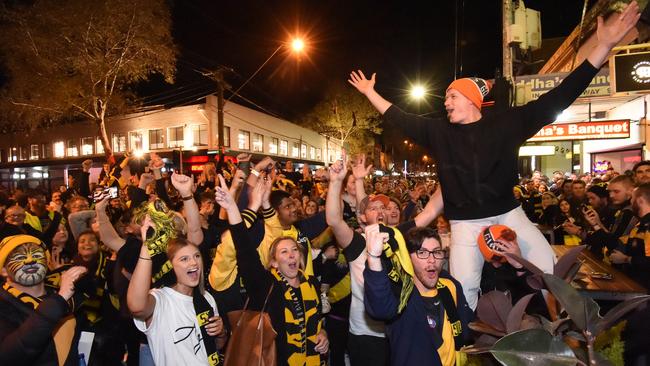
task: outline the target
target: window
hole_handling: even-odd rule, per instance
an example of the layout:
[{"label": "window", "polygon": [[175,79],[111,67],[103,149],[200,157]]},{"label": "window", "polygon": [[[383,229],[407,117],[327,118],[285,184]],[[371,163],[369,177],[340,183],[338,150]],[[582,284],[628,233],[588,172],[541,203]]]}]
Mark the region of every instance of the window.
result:
[{"label": "window", "polygon": [[26,146],[23,146],[19,147],[19,160],[28,160],[29,156],[29,152],[27,147]]},{"label": "window", "polygon": [[141,131],[133,131],[129,132],[129,145],[131,150],[133,151],[137,150],[142,151],[143,149],[143,135]]},{"label": "window", "polygon": [[207,146],[208,144],[208,133],[207,126],[206,124],[203,124],[199,125],[193,125],[192,127],[193,141],[193,146]]},{"label": "window", "polygon": [[238,139],[238,149],[247,150],[251,149],[250,148],[250,133],[249,131],[239,130]]},{"label": "window", "polygon": [[65,156],[65,145],[63,141],[57,141],[59,142],[55,142],[53,146],[54,148],[54,156],[58,158],[66,157]]},{"label": "window", "polygon": [[81,154],[84,155],[92,155],[93,153],[94,138],[92,137],[85,137],[81,139]]},{"label": "window", "polygon": [[32,144],[30,147],[30,154],[29,159],[32,160],[38,160],[40,156],[39,155],[39,145],[37,144]]},{"label": "window", "polygon": [[301,144],[300,149],[300,155],[302,159],[306,159],[307,157],[307,145],[305,144]]},{"label": "window", "polygon": [[97,154],[102,154],[104,153],[104,149],[102,141],[103,140],[99,137],[97,137],[95,141],[95,150]]},{"label": "window", "polygon": [[316,160],[320,160],[322,159],[321,156],[322,152],[321,148],[316,148]]},{"label": "window", "polygon": [[184,129],[183,125],[178,127],[172,127],[168,129],[168,147],[183,147],[184,137]]},{"label": "window", "polygon": [[162,129],[155,129],[153,130],[149,130],[149,150],[161,149],[164,148],[163,131]]},{"label": "window", "polygon": [[253,137],[253,151],[258,152],[263,152],[264,138],[264,136],[260,134],[255,133]]},{"label": "window", "polygon": [[53,157],[53,155],[52,144],[43,144],[41,145],[42,151],[42,158],[44,159],[48,159]]},{"label": "window", "polygon": [[269,143],[269,153],[272,154],[278,154],[278,138],[271,138],[271,140]]},{"label": "window", "polygon": [[127,148],[127,142],[126,135],[123,133],[117,133],[112,135],[112,139],[113,151],[116,152],[126,152]]},{"label": "window", "polygon": [[309,148],[309,155],[311,160],[314,160],[315,158],[315,148],[311,146]]},{"label": "window", "polygon": [[[230,127],[226,126],[224,126],[224,146],[226,147],[230,147]],[[217,142],[218,140],[218,136],[219,136],[217,131]]]},{"label": "window", "polygon": [[297,142],[293,142],[292,145],[291,156],[294,157],[298,157],[299,155],[299,143]]},{"label": "window", "polygon": [[9,161],[18,161],[18,148],[14,147],[12,147],[11,149],[10,147]]},{"label": "window", "polygon": [[280,140],[280,155],[288,156],[288,141],[284,140]]},{"label": "window", "polygon": [[78,143],[77,139],[68,139],[66,143],[66,155],[69,156],[79,156]]}]

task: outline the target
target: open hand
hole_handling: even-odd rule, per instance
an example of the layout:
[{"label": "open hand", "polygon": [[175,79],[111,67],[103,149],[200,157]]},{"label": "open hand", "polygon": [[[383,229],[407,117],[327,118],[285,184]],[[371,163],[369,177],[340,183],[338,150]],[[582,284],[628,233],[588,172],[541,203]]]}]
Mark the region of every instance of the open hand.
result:
[{"label": "open hand", "polygon": [[603,44],[610,48],[612,48],[618,44],[623,38],[636,24],[640,18],[639,7],[636,1],[633,1],[626,6],[622,13],[611,15],[615,18],[605,22],[602,16],[598,16],[597,36],[599,43]]},{"label": "open hand", "polygon": [[373,73],[370,80],[367,79],[362,71],[358,70],[359,71],[352,71],[350,74],[350,79],[347,81],[356,88],[360,92],[365,95],[366,94],[374,89],[375,82],[376,78],[376,73]]},{"label": "open hand", "polygon": [[327,333],[322,328],[321,331],[318,333],[317,338],[316,344],[314,348],[315,351],[321,354],[324,354],[328,352],[329,347],[329,343]]},{"label": "open hand", "polygon": [[362,179],[370,174],[373,167],[372,163],[366,167],[366,154],[360,154],[352,161],[352,173],[356,179]]}]

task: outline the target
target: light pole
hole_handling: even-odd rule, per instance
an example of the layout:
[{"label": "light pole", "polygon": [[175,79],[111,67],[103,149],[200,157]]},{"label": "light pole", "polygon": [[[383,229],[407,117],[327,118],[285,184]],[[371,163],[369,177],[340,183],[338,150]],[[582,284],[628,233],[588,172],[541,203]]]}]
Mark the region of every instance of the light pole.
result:
[{"label": "light pole", "polygon": [[[230,97],[226,99],[226,102],[230,101],[233,97],[237,95],[239,91],[251,81],[261,70],[281,49],[285,47],[289,46],[289,43],[281,43],[275,50],[255,71],[251,76],[232,93]],[[294,52],[299,53],[303,51],[305,47],[305,44],[303,40],[299,38],[294,38],[290,43],[290,49]]]},{"label": "light pole", "polygon": [[299,38],[295,38],[289,43],[285,42],[281,43],[265,61],[228,97],[225,101],[223,97],[224,86],[223,73],[220,69],[215,76],[213,76],[218,85],[218,93],[217,104],[218,114],[217,112],[218,121],[217,126],[219,159],[223,162],[224,152],[223,154],[224,144],[224,128],[223,113],[225,104],[241,91],[243,87],[247,85],[262,69],[282,48],[290,46],[290,48],[293,52],[298,53],[303,52],[305,45],[304,41]]}]

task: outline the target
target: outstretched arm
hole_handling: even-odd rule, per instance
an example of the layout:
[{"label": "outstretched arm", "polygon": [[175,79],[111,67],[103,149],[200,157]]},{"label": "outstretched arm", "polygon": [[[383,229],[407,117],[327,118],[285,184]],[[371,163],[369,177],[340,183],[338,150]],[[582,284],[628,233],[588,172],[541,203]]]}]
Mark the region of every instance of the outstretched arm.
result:
[{"label": "outstretched arm", "polygon": [[337,161],[330,169],[330,182],[326,200],[326,218],[327,224],[331,227],[337,242],[341,248],[346,248],[352,240],[353,236],[353,231],[343,219],[342,202],[340,193],[343,182],[347,172],[346,161],[346,154],[343,150],[342,160]]},{"label": "outstretched arm", "polygon": [[632,1],[620,14],[613,14],[614,19],[609,19],[606,24],[602,16],[598,17],[597,31],[596,35],[598,41],[597,45],[586,59],[595,67],[599,69],[608,57],[610,52],[636,24],[640,18],[639,7],[636,1]]},{"label": "outstretched arm", "polygon": [[187,224],[187,239],[196,245],[198,245],[203,242],[203,231],[201,230],[200,217],[198,206],[192,194],[193,180],[192,178],[181,174],[173,174],[171,178],[172,184],[179,192],[183,200],[184,211]]},{"label": "outstretched arm", "polygon": [[367,79],[362,71],[359,70],[350,72],[350,79],[347,81],[356,88],[360,92],[366,96],[371,103],[377,110],[380,114],[384,114],[386,111],[392,104],[385,99],[375,91],[374,87],[376,79],[376,73],[373,73],[370,80]]},{"label": "outstretched arm", "polygon": [[[366,154],[359,154],[354,160],[352,166],[352,173],[355,180],[356,196],[357,208],[360,203],[367,195],[365,191],[364,181],[365,177],[369,175],[373,167],[372,163],[366,167]],[[344,182],[345,185],[348,182]]]}]

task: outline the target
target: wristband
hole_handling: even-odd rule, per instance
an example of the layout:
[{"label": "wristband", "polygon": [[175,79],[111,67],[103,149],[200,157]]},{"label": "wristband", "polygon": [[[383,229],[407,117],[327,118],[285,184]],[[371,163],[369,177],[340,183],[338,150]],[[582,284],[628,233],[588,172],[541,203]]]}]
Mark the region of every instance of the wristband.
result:
[{"label": "wristband", "polygon": [[368,255],[369,256],[375,258],[379,258],[381,257],[381,253],[380,255],[376,255],[372,254],[369,250],[366,250],[366,251]]},{"label": "wristband", "polygon": [[601,226],[600,225],[596,225],[593,227],[595,232],[596,231],[597,231],[601,229]]},{"label": "wristband", "polygon": [[251,168],[250,172],[257,177],[259,177],[260,173],[260,172],[253,168]]},{"label": "wristband", "polygon": [[194,197],[190,195],[191,196],[183,197],[182,198],[183,201],[188,201],[194,199]]},{"label": "wristband", "polygon": [[147,258],[145,257],[139,256],[139,259],[147,260],[151,261],[152,259],[151,258]]}]

